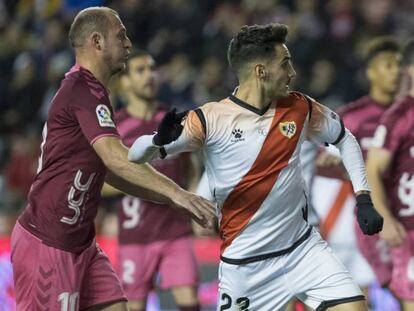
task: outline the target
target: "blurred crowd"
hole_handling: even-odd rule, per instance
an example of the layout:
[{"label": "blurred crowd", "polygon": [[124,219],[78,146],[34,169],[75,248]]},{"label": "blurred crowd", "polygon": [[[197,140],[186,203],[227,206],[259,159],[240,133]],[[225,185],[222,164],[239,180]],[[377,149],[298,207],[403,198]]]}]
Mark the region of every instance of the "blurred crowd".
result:
[{"label": "blurred crowd", "polygon": [[[334,109],[366,93],[367,86],[362,65],[362,58],[366,41],[374,36],[387,34],[396,36],[403,41],[414,33],[414,1],[410,0],[232,0],[116,0],[111,1],[95,0],[0,0],[0,235],[8,227],[2,223],[1,214],[17,214],[25,205],[25,198],[36,170],[42,126],[46,118],[50,102],[59,86],[64,74],[74,63],[73,54],[68,44],[67,33],[73,17],[79,10],[89,6],[100,5],[108,6],[118,11],[127,29],[127,33],[135,47],[148,50],[157,61],[161,80],[159,98],[164,104],[182,109],[194,108],[203,103],[220,99],[230,94],[236,85],[235,77],[227,66],[226,53],[229,40],[244,24],[284,23],[289,26],[289,45],[297,75],[295,88],[310,95]],[[115,108],[123,105],[123,98],[114,79],[111,94]]]}]

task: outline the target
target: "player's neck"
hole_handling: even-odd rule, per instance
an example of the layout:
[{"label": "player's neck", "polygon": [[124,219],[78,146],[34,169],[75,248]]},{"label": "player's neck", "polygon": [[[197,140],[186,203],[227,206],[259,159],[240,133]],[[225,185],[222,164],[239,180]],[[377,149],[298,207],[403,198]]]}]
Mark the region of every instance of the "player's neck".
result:
[{"label": "player's neck", "polygon": [[259,88],[255,83],[248,82],[246,83],[240,84],[235,95],[237,98],[243,101],[248,104],[257,108],[260,110],[267,106],[271,100],[269,97],[267,97],[263,89]]},{"label": "player's neck", "polygon": [[395,94],[387,92],[378,87],[372,86],[369,94],[372,99],[377,103],[380,105],[384,106],[388,106],[392,104],[395,98]]},{"label": "player's neck", "polygon": [[96,60],[82,56],[83,55],[77,55],[76,58],[76,63],[83,68],[86,69],[92,73],[95,78],[107,88],[112,75],[110,71],[105,67],[99,64]]},{"label": "player's neck", "polygon": [[152,119],[153,116],[157,107],[157,105],[155,101],[150,101],[135,97],[130,96],[128,99],[127,111],[130,115],[134,117],[143,119],[148,120]]}]

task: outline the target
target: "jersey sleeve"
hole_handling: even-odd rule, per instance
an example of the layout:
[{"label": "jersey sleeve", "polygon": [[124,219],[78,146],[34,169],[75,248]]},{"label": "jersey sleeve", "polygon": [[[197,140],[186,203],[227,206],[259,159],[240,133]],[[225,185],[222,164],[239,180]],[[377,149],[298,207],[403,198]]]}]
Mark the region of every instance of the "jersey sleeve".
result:
[{"label": "jersey sleeve", "polygon": [[112,108],[108,103],[104,103],[104,99],[100,100],[93,95],[85,91],[78,95],[72,101],[70,107],[76,118],[84,135],[91,145],[100,138],[106,136],[115,136],[119,137],[113,118],[113,113]]},{"label": "jersey sleeve", "polygon": [[200,108],[194,111],[190,111],[187,117],[184,121],[184,131],[188,139],[190,144],[196,149],[201,148],[204,143],[206,136],[206,128],[205,122],[204,115]]},{"label": "jersey sleeve", "polygon": [[385,113],[381,119],[373,137],[374,147],[386,149],[392,153],[396,152],[400,145],[405,133],[404,132],[401,120],[404,120],[400,117],[402,116],[398,117],[395,113]]},{"label": "jersey sleeve", "polygon": [[311,99],[312,105],[312,113],[309,124],[309,136],[310,140],[315,141],[319,143],[334,144],[334,145],[341,141],[345,134],[345,128],[343,123],[341,119],[337,113],[326,107]]}]

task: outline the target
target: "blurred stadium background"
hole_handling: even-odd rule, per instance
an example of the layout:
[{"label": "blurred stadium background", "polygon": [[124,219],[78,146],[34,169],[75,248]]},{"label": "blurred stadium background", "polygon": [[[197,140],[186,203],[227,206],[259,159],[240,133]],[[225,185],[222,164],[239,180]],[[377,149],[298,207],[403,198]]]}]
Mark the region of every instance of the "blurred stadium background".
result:
[{"label": "blurred stadium background", "polygon": [[[226,52],[228,41],[244,24],[262,24],[272,22],[288,23],[290,30],[288,45],[292,54],[297,75],[295,88],[312,96],[326,105],[335,108],[364,94],[368,88],[361,65],[365,43],[374,36],[387,34],[396,36],[403,42],[414,33],[414,0],[184,0],[120,0],[114,1],[92,0],[0,0],[0,310],[14,310],[12,299],[13,294],[8,247],[8,236],[18,214],[25,206],[25,199],[37,166],[41,128],[46,117],[50,101],[58,87],[63,76],[73,63],[73,55],[68,45],[67,34],[72,18],[79,10],[89,6],[106,5],[118,11],[127,29],[128,35],[135,46],[148,50],[158,62],[161,81],[159,99],[165,104],[183,109],[196,107],[202,103],[226,97],[237,84],[227,65]],[[206,310],[214,308],[217,287],[216,268],[218,257],[218,240],[195,238],[195,245],[200,264],[203,283],[200,288],[200,298]],[[97,221],[97,226],[102,245],[111,254],[115,254],[116,221],[112,201],[103,201],[101,212]],[[150,308],[166,310],[172,308],[170,298],[163,294],[160,301],[154,295]],[[124,102],[114,78],[111,93],[114,106],[119,108]],[[376,310],[389,310],[377,306]]]}]

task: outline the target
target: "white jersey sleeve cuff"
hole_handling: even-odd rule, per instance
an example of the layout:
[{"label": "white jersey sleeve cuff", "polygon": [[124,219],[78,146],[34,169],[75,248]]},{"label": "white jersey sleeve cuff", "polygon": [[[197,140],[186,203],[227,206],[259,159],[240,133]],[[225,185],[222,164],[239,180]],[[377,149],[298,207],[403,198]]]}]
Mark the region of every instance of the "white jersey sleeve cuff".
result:
[{"label": "white jersey sleeve cuff", "polygon": [[144,135],[137,138],[130,148],[128,154],[128,160],[132,162],[138,163],[140,164],[148,162],[160,157],[159,147],[153,144],[153,139],[154,135]]}]

